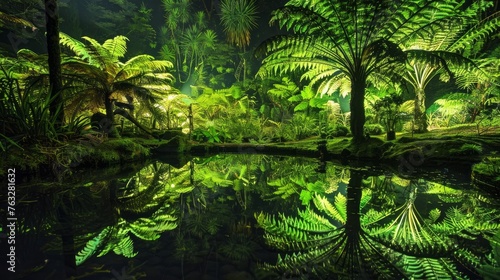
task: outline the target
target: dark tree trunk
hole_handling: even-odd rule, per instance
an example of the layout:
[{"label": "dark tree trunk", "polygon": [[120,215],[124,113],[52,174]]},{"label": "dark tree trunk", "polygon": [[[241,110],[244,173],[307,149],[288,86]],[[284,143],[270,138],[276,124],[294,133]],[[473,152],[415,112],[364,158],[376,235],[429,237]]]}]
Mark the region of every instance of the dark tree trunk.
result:
[{"label": "dark tree trunk", "polygon": [[350,102],[351,118],[350,123],[351,131],[353,138],[353,142],[361,142],[365,140],[364,132],[365,114],[364,104],[365,90],[366,81],[363,77],[359,79],[353,79],[351,82],[351,97]]},{"label": "dark tree trunk", "polygon": [[110,93],[108,94],[104,94],[104,101],[106,113],[106,118],[101,127],[105,133],[106,133],[111,137],[119,137],[118,131],[116,130],[114,122],[114,117],[113,104],[110,98]]},{"label": "dark tree trunk", "polygon": [[360,214],[360,204],[362,193],[362,186],[361,188],[362,180],[362,173],[356,170],[351,170],[351,177],[347,189],[346,225],[345,226],[349,237],[350,236],[359,236],[361,231]]},{"label": "dark tree trunk", "polygon": [[425,101],[425,92],[423,88],[417,88],[415,94],[414,120],[414,131],[419,132],[426,132],[427,130],[427,120],[425,110],[426,112]]},{"label": "dark tree trunk", "polygon": [[47,43],[48,59],[49,71],[50,93],[51,102],[49,106],[50,114],[56,118],[56,128],[59,128],[63,124],[64,118],[63,99],[61,91],[62,87],[61,60],[60,49],[58,9],[57,0],[44,0],[45,8],[46,25],[47,33]]},{"label": "dark tree trunk", "polygon": [[[57,219],[59,223],[60,228],[58,232],[60,233],[62,244],[62,252],[64,263],[66,278],[69,279],[77,275],[77,268],[76,261],[75,257],[77,253],[75,249],[75,243],[74,239],[75,235],[73,228],[73,220],[68,212],[66,212],[70,210],[64,209],[63,205],[60,205],[57,210]],[[64,204],[71,205],[68,196],[64,196],[62,199]]]}]

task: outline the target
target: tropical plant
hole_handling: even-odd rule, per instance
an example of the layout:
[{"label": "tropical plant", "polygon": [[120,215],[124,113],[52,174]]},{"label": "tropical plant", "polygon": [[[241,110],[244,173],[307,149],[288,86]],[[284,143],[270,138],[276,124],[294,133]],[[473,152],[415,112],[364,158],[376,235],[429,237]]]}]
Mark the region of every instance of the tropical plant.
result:
[{"label": "tropical plant", "polygon": [[19,17],[5,13],[0,11],[0,22],[1,26],[2,26],[8,23],[20,24],[26,27],[35,28],[35,26],[31,22]]},{"label": "tropical plant", "polygon": [[253,0],[237,0],[235,1],[223,0],[221,4],[221,21],[224,28],[224,32],[227,34],[227,38],[230,44],[233,44],[241,48],[248,46],[250,42],[250,31],[257,26],[256,7]]},{"label": "tropical plant", "polygon": [[399,122],[400,116],[399,108],[403,101],[401,95],[392,94],[384,97],[379,100],[374,104],[374,108],[381,116],[381,121],[385,124],[386,128],[387,136],[387,140],[393,140],[397,137],[395,135],[396,124],[398,120]]},{"label": "tropical plant", "polygon": [[[0,113],[2,117],[1,123],[3,128],[2,131],[2,138],[6,139],[9,143],[18,146],[24,143],[32,143],[43,139],[54,140],[58,137],[58,132],[56,128],[57,116],[50,114],[49,108],[50,106],[50,96],[46,93],[35,94],[35,91],[23,91],[18,80],[10,78],[2,78],[0,81],[2,87],[0,91],[2,94],[2,99],[0,99]],[[2,148],[7,148],[4,144]]]},{"label": "tropical plant", "polygon": [[136,100],[158,119],[162,118],[161,114],[155,106],[158,100],[163,95],[174,91],[169,84],[173,82],[173,76],[166,70],[173,66],[170,61],[156,60],[151,55],[138,55],[125,62],[119,60],[125,56],[127,37],[119,36],[106,40],[102,45],[90,37],[83,37],[85,44],[61,32],[61,44],[66,47],[74,53],[75,57],[65,57],[62,62],[63,76],[69,80],[65,87],[71,86],[71,93],[67,107],[71,111],[86,109],[94,109],[89,104],[104,104],[106,116],[112,126],[110,131],[113,131],[114,119],[113,100],[128,102],[132,99]]},{"label": "tropical plant", "polygon": [[286,122],[285,121],[283,137],[289,141],[298,140],[304,139],[319,134],[318,122],[317,119],[304,113],[300,112],[301,113],[295,113],[291,119]]},{"label": "tropical plant", "polygon": [[427,130],[425,98],[425,88],[433,78],[441,74],[441,80],[448,81],[455,71],[460,76],[470,76],[481,77],[483,81],[489,77],[482,71],[483,66],[471,59],[478,57],[484,52],[483,47],[489,36],[495,34],[500,27],[499,12],[484,18],[477,16],[493,5],[493,1],[477,1],[463,8],[457,17],[448,17],[443,19],[444,24],[439,29],[423,27],[427,35],[403,42],[405,51],[409,54],[409,61],[406,71],[401,72],[401,77],[412,86],[415,93],[414,123],[416,131],[422,132]]},{"label": "tropical plant", "polygon": [[[295,95],[299,93],[300,89],[294,82],[287,77],[283,77],[281,83],[274,83],[272,88],[268,90],[268,96],[270,100],[269,105],[273,105],[270,109],[269,116],[272,120],[282,122],[292,114],[291,108],[292,104],[288,99]],[[266,107],[266,104],[262,105]]]},{"label": "tropical plant", "polygon": [[[216,132],[222,136],[227,140],[231,139],[241,141],[242,139],[259,138],[258,130],[261,131],[261,121],[255,116],[257,114],[253,108],[255,102],[242,91],[241,87],[233,85],[232,87],[219,90],[215,90],[205,87],[203,89],[203,93],[198,96],[194,103],[194,122],[199,126],[196,130],[199,136],[203,137],[203,133],[207,136]],[[217,140],[209,136],[217,142],[222,139]]]},{"label": "tropical plant", "polygon": [[[165,24],[160,30],[160,38],[159,42],[161,46],[159,54],[162,59],[165,59],[173,62],[175,67],[176,83],[181,88],[181,92],[187,94],[195,95],[191,93],[191,86],[205,85],[208,79],[211,84],[219,84],[225,81],[220,79],[227,73],[233,71],[232,62],[230,57],[233,52],[227,45],[220,43],[214,31],[208,27],[210,26],[209,18],[210,14],[203,11],[194,11],[191,0],[162,0],[165,17]],[[217,52],[212,52],[217,49],[221,51]]]},{"label": "tropical plant", "polygon": [[101,257],[112,251],[116,254],[129,258],[134,257],[137,253],[134,249],[132,236],[144,240],[150,241],[159,239],[162,232],[173,230],[178,226],[177,216],[170,204],[171,197],[192,190],[173,184],[170,172],[171,167],[167,164],[155,163],[146,166],[128,178],[120,179],[113,182],[115,192],[112,206],[116,208],[120,214],[115,224],[107,226],[98,233],[94,233],[75,257],[78,266],[94,255]]},{"label": "tropical plant", "polygon": [[[257,12],[254,0],[223,0],[221,4],[221,21],[229,43],[240,48],[245,52],[245,48],[249,45],[251,37],[250,31],[257,26]],[[245,82],[246,72],[246,59],[243,53],[240,63],[235,72],[235,76],[239,82],[239,76],[242,70],[243,72],[243,82]]]},{"label": "tropical plant", "polygon": [[[406,0],[395,4],[391,1],[364,1],[360,0],[326,1],[292,0],[283,7],[274,12],[270,23],[278,22],[281,27],[294,32],[290,35],[282,35],[271,38],[262,45],[267,55],[259,72],[261,76],[296,71],[305,71],[302,75],[302,79],[309,80],[312,85],[319,84],[318,89],[321,94],[329,94],[339,87],[339,80],[346,79],[350,82],[351,131],[355,142],[361,141],[365,138],[363,126],[365,121],[364,104],[365,90],[370,80],[379,82],[388,81],[395,72],[395,67],[403,67],[407,56],[400,45],[420,37],[427,37],[429,32],[443,28],[452,20],[460,16],[461,3],[449,0],[439,1],[430,1]],[[473,38],[478,38],[484,31],[474,33]]]},{"label": "tropical plant", "polygon": [[43,15],[44,3],[36,0],[7,0],[3,2],[0,13],[0,28],[7,31],[6,38],[10,44],[8,46],[7,44],[0,48],[0,53],[9,52],[9,56],[15,55],[15,54],[21,47],[21,45],[28,43],[30,39],[35,38],[42,40],[46,38],[40,38],[41,32],[38,32],[40,27],[44,26],[45,23]]},{"label": "tropical plant", "polygon": [[[500,227],[496,222],[499,213],[491,207],[482,207],[480,201],[489,202],[483,198],[470,198],[471,206],[457,207],[450,207],[444,212],[436,208],[428,210],[428,217],[423,217],[416,204],[417,195],[436,195],[449,206],[461,202],[465,192],[434,182],[422,180],[408,180],[392,175],[374,177],[363,180],[360,171],[351,169],[346,195],[337,191],[334,195],[312,193],[310,205],[298,211],[298,216],[294,217],[285,212],[277,215],[256,213],[257,222],[264,229],[266,242],[272,246],[287,253],[284,257],[280,255],[275,265],[264,264],[262,268],[266,271],[287,277],[322,277],[334,275],[343,275],[343,279],[402,278],[429,279],[468,279],[465,271],[474,276],[478,274],[476,269],[484,268],[484,272],[489,271],[492,267],[478,256],[481,249],[474,248],[474,244],[457,248],[456,244],[469,241],[471,244],[479,235],[489,236]],[[361,189],[363,185],[369,185],[369,188]],[[401,197],[405,201],[398,205]]]},{"label": "tropical plant", "polygon": [[[381,275],[395,277],[401,277],[401,273],[388,259],[380,248],[369,237],[362,228],[362,224],[371,224],[383,218],[385,213],[371,210],[364,215],[362,222],[360,213],[371,197],[370,192],[361,190],[361,178],[355,170],[352,174],[346,197],[340,193],[335,196],[333,203],[328,197],[316,194],[312,196],[312,201],[316,211],[311,207],[298,211],[299,217],[291,217],[281,214],[277,217],[261,213],[256,214],[257,223],[266,231],[265,237],[267,242],[273,246],[292,253],[278,258],[276,265],[264,264],[263,269],[278,272],[278,275],[297,276],[308,274],[318,278],[322,275],[344,275],[351,279],[363,278],[367,275]],[[371,260],[370,269],[363,260]]]}]

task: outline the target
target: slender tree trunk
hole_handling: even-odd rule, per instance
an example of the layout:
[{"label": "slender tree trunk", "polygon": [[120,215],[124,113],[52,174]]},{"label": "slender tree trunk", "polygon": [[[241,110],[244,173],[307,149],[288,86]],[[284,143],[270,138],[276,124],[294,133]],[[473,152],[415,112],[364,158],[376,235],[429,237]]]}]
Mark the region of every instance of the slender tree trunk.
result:
[{"label": "slender tree trunk", "polygon": [[111,93],[107,93],[105,94],[104,95],[104,101],[106,113],[106,119],[102,121],[101,127],[103,131],[104,132],[108,134],[108,136],[113,137],[119,137],[118,132],[115,128],[114,121],[114,117],[113,106],[112,102],[110,98]]},{"label": "slender tree trunk", "polygon": [[350,123],[351,131],[353,138],[353,142],[361,142],[365,140],[364,132],[365,114],[364,104],[365,90],[366,81],[363,77],[359,79],[353,79],[351,82],[351,97],[350,101],[351,119]]},{"label": "slender tree trunk", "polygon": [[63,99],[61,91],[62,87],[61,60],[59,38],[59,25],[57,0],[44,0],[47,35],[47,43],[48,59],[49,71],[50,95],[51,101],[49,107],[50,114],[56,118],[56,128],[61,127],[64,121]]},{"label": "slender tree trunk", "polygon": [[423,88],[416,88],[415,91],[415,97],[414,118],[414,130],[417,132],[426,132],[427,130],[427,120],[425,110],[426,112],[425,99],[425,92]]}]

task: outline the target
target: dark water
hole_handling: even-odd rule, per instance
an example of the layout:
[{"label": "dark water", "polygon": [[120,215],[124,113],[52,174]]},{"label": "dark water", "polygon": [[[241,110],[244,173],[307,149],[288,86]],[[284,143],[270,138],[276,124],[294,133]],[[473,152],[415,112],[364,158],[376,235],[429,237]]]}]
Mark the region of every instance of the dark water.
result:
[{"label": "dark water", "polygon": [[[8,272],[4,261],[1,275],[6,275],[11,279],[63,279],[72,275],[79,279],[405,279],[498,279],[500,255],[499,201],[476,189],[470,182],[470,170],[451,166],[434,168],[430,170],[418,169],[412,174],[399,174],[400,169],[369,166],[347,166],[330,162],[323,165],[314,159],[255,155],[220,155],[210,158],[197,158],[177,167],[158,161],[122,169],[90,170],[75,172],[57,180],[24,182],[19,177],[16,192],[15,273]],[[2,252],[7,252],[8,230],[3,226]],[[4,197],[2,211],[8,208]]]}]

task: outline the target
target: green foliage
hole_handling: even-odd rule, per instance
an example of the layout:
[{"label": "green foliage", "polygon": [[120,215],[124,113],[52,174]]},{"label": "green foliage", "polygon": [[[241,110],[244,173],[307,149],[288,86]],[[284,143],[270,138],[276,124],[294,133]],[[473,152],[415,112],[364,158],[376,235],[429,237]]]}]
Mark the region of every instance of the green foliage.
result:
[{"label": "green foliage", "polygon": [[368,134],[373,135],[380,135],[384,133],[385,131],[384,127],[382,125],[378,124],[368,124],[366,125],[365,126],[365,130]]},{"label": "green foliage", "polygon": [[326,135],[328,137],[342,137],[347,136],[348,132],[349,134],[349,129],[345,126],[340,124],[336,125],[333,125],[329,124],[327,128]]},{"label": "green foliage", "polygon": [[386,96],[375,102],[374,107],[373,105],[374,110],[378,112],[381,117],[381,122],[385,125],[386,131],[395,131],[395,127],[398,120],[400,119],[401,115],[399,111],[399,107],[403,102],[401,95],[391,94]]},{"label": "green foliage", "polygon": [[[322,94],[332,94],[348,81],[351,88],[351,129],[356,142],[363,139],[364,109],[361,104],[369,81],[379,84],[388,84],[402,79],[395,77],[404,72],[405,62],[421,61],[425,57],[430,63],[447,69],[447,62],[457,64],[464,60],[468,66],[472,62],[458,53],[464,47],[491,34],[499,23],[496,16],[477,26],[470,9],[463,12],[464,3],[450,0],[440,1],[425,1],[409,0],[396,5],[389,1],[368,2],[355,0],[331,1],[303,1],[289,1],[284,7],[274,11],[271,23],[277,22],[280,27],[292,34],[276,36],[264,42],[260,50],[267,55],[258,74],[262,76],[283,74],[291,72],[301,72],[301,78],[310,82],[310,85],[318,85],[318,91]],[[407,78],[413,82],[424,81],[414,87],[422,92],[435,69],[432,65],[428,70],[417,71],[416,78]],[[432,43],[442,40],[446,41],[446,50],[416,50],[418,43],[428,39]],[[425,108],[416,116],[419,125],[422,120],[425,129]],[[450,29],[458,30],[450,41]],[[430,35],[440,33],[437,39]],[[419,103],[425,104],[419,94]]]},{"label": "green foliage", "polygon": [[249,260],[253,257],[253,253],[257,247],[255,242],[251,240],[248,236],[241,234],[231,234],[224,243],[220,245],[218,249],[221,254],[231,260],[241,261],[245,261]]},{"label": "green foliage", "polygon": [[466,211],[455,207],[452,207],[446,211],[446,215],[444,219],[439,223],[433,224],[432,227],[436,232],[452,232],[463,238],[468,239],[473,239],[473,236],[482,232],[498,230],[500,228],[500,224],[491,223],[492,216],[485,214],[481,215],[477,215],[471,216],[464,212]]},{"label": "green foliage", "polygon": [[288,121],[285,125],[284,130],[284,135],[285,139],[290,140],[299,140],[304,139],[311,136],[316,135],[319,133],[317,120],[311,117],[304,113],[295,113],[292,118],[292,119]]},{"label": "green foliage", "polygon": [[225,142],[229,135],[226,133],[222,131],[218,130],[213,126],[209,126],[209,127],[205,129],[199,128],[195,129],[192,133],[192,136],[194,140],[202,142],[217,143]]},{"label": "green foliage", "polygon": [[418,258],[411,256],[404,255],[403,260],[403,268],[407,277],[411,279],[468,279],[457,273],[454,265],[450,260],[444,259],[422,258]]},{"label": "green foliage", "polygon": [[0,112],[3,117],[0,122],[3,128],[3,138],[16,147],[23,143],[32,143],[41,139],[55,140],[59,134],[55,127],[56,119],[55,115],[51,115],[49,111],[50,98],[47,94],[39,93],[35,91],[23,91],[20,86],[20,81],[7,78],[2,78],[0,81],[2,87],[0,91],[3,97],[0,101]]},{"label": "green foliage", "polygon": [[433,106],[431,106],[428,110],[429,113],[434,113],[436,118],[438,118],[435,123],[438,125],[449,127],[449,126],[457,124],[461,124],[471,120],[471,114],[474,109],[480,107],[481,97],[476,95],[464,93],[450,93],[435,101]]},{"label": "green foliage", "polygon": [[223,0],[221,4],[221,22],[230,44],[233,44],[241,48],[248,46],[250,42],[250,31],[257,26],[256,6],[253,0]]},{"label": "green foliage", "polygon": [[478,155],[482,154],[483,150],[482,146],[477,144],[465,143],[467,144],[464,144],[460,147],[459,152],[465,154],[469,155],[473,154]]},{"label": "green foliage", "polygon": [[94,19],[91,23],[92,28],[100,36],[100,39],[106,38],[120,34],[127,34],[127,36],[134,39],[131,43],[132,48],[131,51],[134,55],[141,53],[149,53],[152,48],[154,50],[157,37],[156,32],[152,25],[152,9],[147,8],[144,3],[138,5],[132,1],[90,0],[84,4],[87,13],[94,15]]},{"label": "green foliage", "polygon": [[107,240],[110,236],[109,235],[111,231],[111,227],[106,227],[95,237],[87,242],[82,250],[79,251],[75,257],[76,263],[78,265],[80,265],[92,256],[100,249],[103,247],[103,243],[107,242]]},{"label": "green foliage", "polygon": [[489,238],[490,243],[492,248],[493,248],[492,252],[488,257],[488,263],[485,264],[478,269],[479,274],[486,279],[493,279],[497,278],[498,274],[500,271],[499,267],[500,263],[500,231],[497,231],[495,235]]}]

